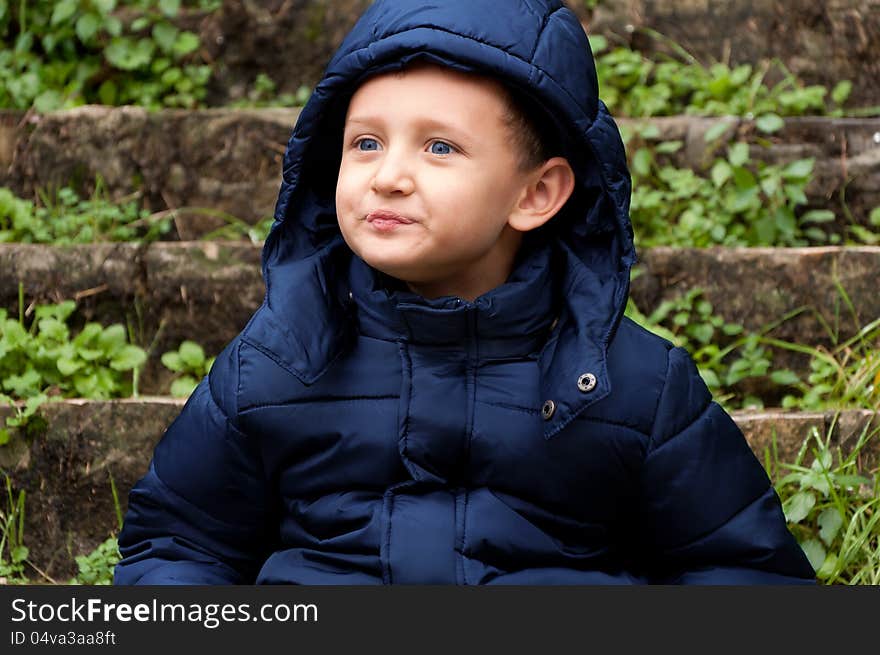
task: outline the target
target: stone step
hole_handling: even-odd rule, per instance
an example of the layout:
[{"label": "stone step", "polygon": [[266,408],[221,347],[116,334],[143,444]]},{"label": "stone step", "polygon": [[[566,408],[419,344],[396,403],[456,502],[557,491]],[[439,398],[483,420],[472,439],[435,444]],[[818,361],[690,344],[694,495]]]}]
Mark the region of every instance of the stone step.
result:
[{"label": "stone step", "polygon": [[[111,196],[119,198],[141,188],[145,205],[154,211],[184,207],[209,208],[226,212],[252,223],[272,214],[279,187],[283,152],[300,110],[279,108],[246,110],[229,109],[148,111],[137,107],[88,106],[44,115],[0,112],[0,186],[10,186],[22,197],[34,197],[36,189],[72,184],[83,195],[91,194],[99,174]],[[813,156],[816,160],[814,178],[806,191],[810,207],[832,209],[845,224],[848,211],[862,226],[868,226],[868,213],[880,204],[880,118],[852,119],[809,117],[786,119],[784,129],[768,137],[756,133],[753,120],[679,116],[653,119],[620,119],[621,129],[633,132],[648,124],[656,126],[659,137],[651,141],[680,140],[684,146],[670,158],[672,165],[702,171],[706,178],[714,160],[704,138],[708,130],[722,120],[729,124],[729,136],[751,140],[753,157],[777,164]],[[182,240],[194,238],[222,224],[222,220],[186,211],[178,223]]]},{"label": "stone step", "polygon": [[661,41],[652,37],[649,31],[653,30],[676,42],[705,65],[712,61],[728,61],[731,66],[779,58],[791,72],[808,84],[820,84],[831,89],[841,80],[848,79],[854,83],[848,106],[880,106],[880,60],[875,56],[880,44],[880,0],[833,0],[818,3],[813,0],[604,0],[599,2],[587,24],[588,34],[603,34],[613,43],[648,52],[671,52]]},{"label": "stone step", "polygon": [[[0,449],[0,468],[10,476],[14,490],[26,491],[24,542],[30,548],[30,560],[55,580],[65,581],[76,572],[74,556],[88,553],[118,529],[110,478],[115,482],[122,511],[126,509],[129,490],[146,471],[155,444],[183,407],[183,401],[159,397],[132,400],[102,401],[67,400],[46,405],[41,411],[42,421],[36,422],[27,437],[16,433],[8,444]],[[874,437],[863,452],[862,467],[866,473],[876,466],[880,455],[880,417],[874,412],[852,410],[843,412],[797,413],[773,411],[731,413],[760,461],[765,463],[765,449],[770,448],[775,434],[779,462],[793,462],[802,443],[814,427],[824,439],[831,433],[831,443],[847,454],[864,430],[874,431]],[[0,423],[10,412],[10,408],[0,408]],[[31,570],[27,573],[36,579],[38,574]],[[813,457],[808,453],[805,462],[809,463]]]},{"label": "stone step", "polygon": [[[565,4],[577,14],[589,35],[600,34],[639,50],[658,50],[658,43],[648,36],[645,28],[656,30],[678,42],[704,64],[727,58],[733,63],[753,63],[778,56],[790,70],[810,83],[832,87],[841,79],[853,80],[852,105],[880,105],[880,66],[874,54],[880,46],[880,2],[876,0],[835,0],[819,3],[809,0],[602,0],[594,4],[581,0],[565,0]],[[180,27],[200,33],[204,59],[212,64],[213,75],[208,88],[208,103],[217,106],[247,98],[257,72],[267,72],[277,84],[278,93],[295,94],[300,86],[314,87],[340,42],[372,0],[264,0],[260,2],[223,1],[220,11],[206,14],[196,11],[183,12],[177,20]]]},{"label": "stone step", "polygon": [[26,303],[56,303],[66,299],[76,299],[79,308],[72,318],[80,325],[88,321],[131,325],[139,346],[153,349],[140,378],[140,393],[166,393],[172,374],[160,364],[161,353],[175,349],[184,338],[198,341],[209,355],[216,354],[240,331],[263,300],[264,288],[260,268],[260,246],[244,242],[205,242],[127,243],[110,243],[70,246],[51,246],[28,244],[0,244],[0,306],[7,308],[12,316],[18,316],[18,284],[22,281]]},{"label": "stone step", "polygon": [[[86,321],[131,324],[139,346],[154,348],[140,379],[140,393],[166,393],[172,374],[158,362],[162,353],[176,348],[184,338],[198,341],[209,354],[215,354],[238,333],[261,303],[265,292],[260,269],[260,244],[228,242],[159,242],[148,245],[125,243],[65,246],[22,244],[0,244],[0,306],[18,316],[18,285],[21,280],[26,304],[78,300],[78,312],[72,317],[77,327]],[[638,309],[647,316],[664,300],[674,300],[699,287],[717,315],[755,332],[800,308],[806,308],[774,329],[767,335],[785,341],[830,348],[880,317],[880,297],[877,293],[877,280],[880,276],[880,247],[781,248],[653,248],[637,252],[640,259],[634,270],[631,295]],[[779,350],[774,357],[774,367],[788,367],[800,373],[809,372],[809,358],[801,353]],[[763,388],[758,377],[745,382],[749,392],[776,404],[774,387]],[[857,313],[853,317],[840,289],[844,290]]]}]

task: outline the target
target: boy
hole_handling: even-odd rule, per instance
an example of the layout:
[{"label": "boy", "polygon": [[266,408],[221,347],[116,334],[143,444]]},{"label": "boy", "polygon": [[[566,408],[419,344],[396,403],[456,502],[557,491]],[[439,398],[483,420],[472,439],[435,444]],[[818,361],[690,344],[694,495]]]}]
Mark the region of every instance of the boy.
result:
[{"label": "boy", "polygon": [[116,584],[406,584],[815,583],[814,572],[785,525],[778,497],[735,423],[710,396],[687,352],[623,317],[635,255],[628,213],[630,182],[619,132],[600,100],[588,41],[573,13],[554,0],[519,2],[452,0],[432,5],[402,0],[379,0],[367,10],[342,44],[292,131],[274,225],[262,251],[266,301],[220,356],[158,445],[148,473],[131,491],[115,577]]}]

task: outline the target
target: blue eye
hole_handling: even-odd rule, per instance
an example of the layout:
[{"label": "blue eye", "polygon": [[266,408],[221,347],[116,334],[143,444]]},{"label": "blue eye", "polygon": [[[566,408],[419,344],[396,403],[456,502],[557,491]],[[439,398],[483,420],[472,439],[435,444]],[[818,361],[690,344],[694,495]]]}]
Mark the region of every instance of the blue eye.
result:
[{"label": "blue eye", "polygon": [[[433,154],[438,154],[443,155],[452,153],[453,147],[446,143],[441,141],[435,141],[431,146]],[[439,145],[448,149],[448,151],[444,152],[437,152],[433,150],[434,145]]]},{"label": "blue eye", "polygon": [[[378,143],[373,139],[371,138],[364,138],[355,143],[359,150],[364,150],[359,147],[364,143],[369,142],[376,144]],[[368,148],[367,151],[375,150],[377,148]]]}]

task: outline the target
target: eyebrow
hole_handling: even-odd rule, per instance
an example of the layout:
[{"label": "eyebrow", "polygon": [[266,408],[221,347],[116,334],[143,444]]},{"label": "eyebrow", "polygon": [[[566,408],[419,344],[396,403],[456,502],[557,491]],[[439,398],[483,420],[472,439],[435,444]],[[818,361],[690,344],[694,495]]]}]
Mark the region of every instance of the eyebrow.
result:
[{"label": "eyebrow", "polygon": [[[440,120],[427,117],[422,117],[414,121],[417,127],[446,130],[466,139],[469,138],[469,134]],[[357,123],[365,125],[371,125],[375,124],[384,125],[384,119],[380,116],[363,115],[350,118],[346,121],[346,126],[350,123]]]}]

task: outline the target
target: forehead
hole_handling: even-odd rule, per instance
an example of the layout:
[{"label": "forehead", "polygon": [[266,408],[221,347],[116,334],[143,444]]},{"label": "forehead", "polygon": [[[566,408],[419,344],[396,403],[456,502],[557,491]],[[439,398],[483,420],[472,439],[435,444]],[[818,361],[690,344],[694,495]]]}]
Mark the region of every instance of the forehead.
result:
[{"label": "forehead", "polygon": [[346,124],[382,122],[387,119],[396,123],[407,121],[438,125],[445,124],[477,134],[482,130],[502,128],[507,102],[507,94],[499,81],[483,75],[470,74],[433,64],[420,62],[401,71],[388,72],[370,77],[359,86],[351,98],[346,115]]}]

